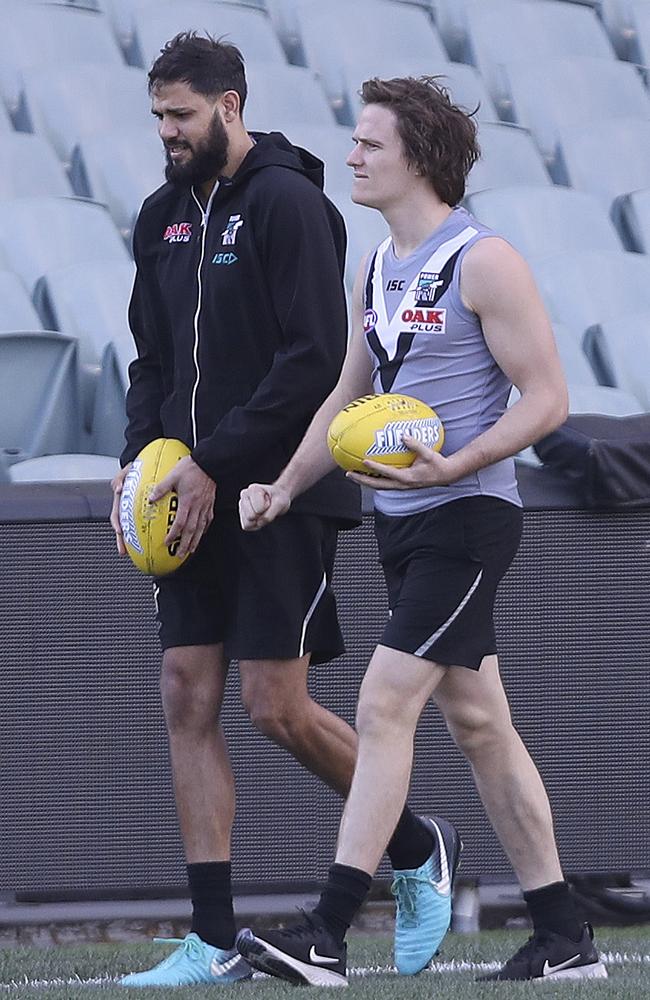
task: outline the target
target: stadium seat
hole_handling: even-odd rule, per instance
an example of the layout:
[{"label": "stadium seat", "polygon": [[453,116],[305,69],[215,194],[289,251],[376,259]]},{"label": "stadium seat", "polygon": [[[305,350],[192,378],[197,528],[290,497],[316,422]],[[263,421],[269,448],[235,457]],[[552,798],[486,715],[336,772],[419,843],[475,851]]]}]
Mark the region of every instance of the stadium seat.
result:
[{"label": "stadium seat", "polygon": [[631,394],[622,390],[601,385],[591,386],[569,384],[569,410],[570,414],[589,413],[616,416],[626,416],[643,412],[643,408],[639,400]]},{"label": "stadium seat", "polygon": [[380,51],[362,50],[357,52],[353,61],[343,67],[342,71],[347,102],[350,112],[350,120],[355,123],[361,108],[359,92],[362,82],[373,77],[386,78],[426,75],[440,77],[439,82],[448,89],[454,102],[469,111],[475,112],[478,121],[497,122],[499,116],[478,72],[473,66],[445,61],[441,62],[434,61],[430,56],[409,53],[400,48]]},{"label": "stadium seat", "polygon": [[640,254],[620,252],[602,252],[584,250],[553,255],[533,262],[532,268],[540,290],[551,316],[570,330],[577,342],[581,342],[587,328],[614,318],[622,313],[650,310],[650,259]]},{"label": "stadium seat", "polygon": [[325,190],[331,198],[334,191],[339,198],[343,192],[348,201],[352,182],[352,169],[346,165],[346,159],[353,147],[351,128],[339,125],[323,126],[292,122],[285,123],[279,119],[274,129],[283,133],[289,141],[308,150],[322,160],[325,165]]},{"label": "stadium seat", "polygon": [[588,386],[598,384],[596,376],[578,338],[567,328],[560,323],[554,321],[553,330],[558,351],[566,380],[571,383]]},{"label": "stadium seat", "polygon": [[165,153],[152,119],[147,129],[118,129],[83,140],[73,151],[70,173],[71,182],[77,195],[92,198],[106,206],[115,224],[125,239],[129,241],[134,219],[144,199],[164,183]]},{"label": "stadium seat", "polygon": [[[581,127],[595,121],[622,116],[636,116],[650,120],[650,96],[636,67],[610,58],[581,57],[539,58],[534,54],[527,54],[525,58],[510,59],[504,63],[503,77],[514,120],[531,131],[556,181],[560,183],[571,183],[563,172],[559,158],[561,135],[570,136],[572,128]],[[599,151],[598,161],[611,147],[604,144]]]},{"label": "stadium seat", "polygon": [[58,197],[69,197],[73,194],[70,183],[62,166],[49,144],[42,137],[19,132],[8,132],[0,135],[0,199],[28,196],[48,195]]},{"label": "stadium seat", "polygon": [[563,57],[590,57],[614,59],[615,55],[608,37],[594,11],[588,7],[551,0],[491,0],[490,3],[468,4],[465,11],[471,62],[478,67],[501,115],[506,120],[512,120],[512,112],[503,65],[518,54],[525,59],[530,52],[539,63]]},{"label": "stadium seat", "polygon": [[0,447],[9,463],[40,455],[77,451],[80,439],[80,424],[77,355],[77,345],[74,339],[57,333],[40,331],[36,332],[7,333],[0,335]]},{"label": "stadium seat", "polygon": [[[318,74],[339,120],[346,124],[353,124],[353,112],[349,105],[348,94],[355,91],[365,75],[357,73],[357,61],[362,50],[376,55],[378,65],[383,53],[402,50],[408,54],[414,66],[430,65],[433,73],[436,67],[448,63],[448,57],[431,19],[421,7],[393,3],[389,0],[355,0],[354,5],[342,0],[330,0],[326,3],[314,2],[297,3],[295,10],[302,46],[308,66]],[[369,75],[381,75],[378,68]]]},{"label": "stadium seat", "polygon": [[622,118],[594,121],[562,130],[560,139],[562,159],[569,182],[573,188],[588,192],[598,198],[605,209],[609,212],[623,240],[625,236],[625,229],[617,200],[623,196],[647,186],[650,181],[650,116],[646,119]]},{"label": "stadium seat", "polygon": [[42,326],[41,321],[27,292],[22,282],[17,275],[10,271],[0,270],[0,301],[2,305],[0,312],[0,330],[5,331],[37,330]]},{"label": "stadium seat", "polygon": [[24,72],[24,107],[32,129],[47,139],[63,162],[69,165],[74,147],[84,138],[113,131],[138,127],[144,131],[153,130],[154,122],[151,113],[151,103],[148,96],[146,74],[141,70],[132,67],[85,63],[76,65],[65,64],[55,67],[32,68]]},{"label": "stadium seat", "polygon": [[81,364],[100,365],[103,352],[108,342],[125,339],[132,344],[132,339],[128,328],[127,311],[132,288],[135,269],[131,260],[96,260],[80,262],[46,272],[38,282],[34,297],[40,313],[49,328],[58,330],[75,337],[79,343],[79,360]]},{"label": "stadium seat", "polygon": [[94,399],[90,439],[90,450],[96,454],[120,456],[125,444],[124,431],[126,424],[125,395],[128,384],[128,370],[125,360],[133,358],[133,349],[130,355],[123,343],[120,350],[113,344],[108,344],[103,352],[101,370]]},{"label": "stadium seat", "polygon": [[0,91],[11,113],[17,111],[22,84],[22,71],[32,67],[49,65],[66,66],[81,62],[88,62],[118,66],[123,64],[123,57],[112,31],[110,22],[104,13],[67,4],[27,3],[16,0],[0,5]]},{"label": "stadium seat", "polygon": [[650,186],[620,198],[617,206],[621,227],[625,234],[625,239],[631,249],[644,253],[650,253]]},{"label": "stadium seat", "polygon": [[219,37],[223,36],[240,49],[246,62],[267,62],[285,64],[286,59],[278,38],[266,13],[251,7],[212,2],[214,0],[155,0],[146,5],[136,7],[134,14],[134,39],[132,48],[128,54],[130,63],[148,70],[158,55],[162,46],[179,32],[193,29]]},{"label": "stadium seat", "polygon": [[615,229],[606,212],[593,196],[564,188],[521,185],[492,189],[467,196],[467,206],[477,219],[508,240],[528,259],[539,258],[563,251],[578,250],[588,247],[600,250],[622,250],[621,243]]},{"label": "stadium seat", "polygon": [[350,200],[349,190],[341,192],[338,196],[334,191],[333,199],[344,217],[348,234],[348,248],[346,260],[346,272],[345,277],[347,289],[351,292],[358,269],[363,258],[389,235],[388,227],[382,215],[377,210],[358,205]]},{"label": "stadium seat", "polygon": [[528,131],[512,124],[502,123],[497,124],[481,123],[479,128],[478,139],[481,150],[481,158],[472,169],[467,180],[467,194],[491,188],[507,185],[525,184],[530,185],[550,185],[551,181],[538,150]]},{"label": "stadium seat", "polygon": [[585,334],[585,349],[602,383],[616,387],[629,393],[637,398],[646,412],[650,412],[650,307],[645,312],[614,315],[600,324],[587,330]]},{"label": "stadium seat", "polygon": [[8,477],[11,482],[110,481],[120,469],[117,457],[92,454],[56,454],[29,459],[15,463],[9,468]]},{"label": "stadium seat", "polygon": [[622,5],[622,16],[625,21],[624,34],[627,51],[624,57],[639,65],[647,67],[650,63],[650,7],[647,0],[627,0],[626,4]]},{"label": "stadium seat", "polygon": [[0,232],[0,245],[4,258],[12,261],[12,269],[19,275],[31,295],[38,279],[54,267],[100,259],[129,260],[129,253],[106,209],[101,205],[72,198],[34,197],[0,201],[3,226]]},{"label": "stadium seat", "polygon": [[293,121],[316,125],[333,126],[337,120],[320,84],[311,70],[301,67],[278,64],[268,65],[249,63],[246,68],[248,94],[244,110],[244,120],[250,130],[270,131],[276,128],[275,123],[280,117],[284,123]]}]

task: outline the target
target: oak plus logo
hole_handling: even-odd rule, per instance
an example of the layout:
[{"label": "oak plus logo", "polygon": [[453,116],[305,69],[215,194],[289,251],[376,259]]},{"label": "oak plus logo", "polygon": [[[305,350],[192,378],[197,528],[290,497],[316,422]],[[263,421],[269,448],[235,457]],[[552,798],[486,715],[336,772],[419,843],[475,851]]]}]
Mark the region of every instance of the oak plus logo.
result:
[{"label": "oak plus logo", "polygon": [[192,234],[192,223],[188,222],[181,222],[172,224],[167,226],[163,235],[163,239],[170,243],[186,243],[190,242]]}]

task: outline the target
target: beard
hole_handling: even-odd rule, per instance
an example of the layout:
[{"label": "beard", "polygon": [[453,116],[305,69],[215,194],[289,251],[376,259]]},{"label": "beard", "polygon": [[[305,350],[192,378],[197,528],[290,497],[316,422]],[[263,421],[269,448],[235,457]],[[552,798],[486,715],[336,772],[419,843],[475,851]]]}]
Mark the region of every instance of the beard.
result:
[{"label": "beard", "polygon": [[168,182],[181,186],[190,186],[203,183],[216,178],[221,174],[227,162],[229,149],[229,139],[219,115],[215,112],[206,136],[193,147],[188,143],[183,142],[171,144],[189,150],[191,155],[183,162],[174,162],[170,156],[168,146],[165,146],[166,158],[165,177]]}]

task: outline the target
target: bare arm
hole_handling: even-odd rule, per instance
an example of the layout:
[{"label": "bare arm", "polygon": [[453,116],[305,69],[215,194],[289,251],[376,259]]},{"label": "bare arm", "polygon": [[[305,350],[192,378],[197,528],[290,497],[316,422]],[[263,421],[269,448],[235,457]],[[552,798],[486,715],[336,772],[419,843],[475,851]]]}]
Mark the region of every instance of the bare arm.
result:
[{"label": "bare arm", "polygon": [[486,342],[498,365],[521,393],[520,399],[499,418],[495,424],[457,452],[446,457],[430,451],[412,438],[405,438],[405,442],[418,456],[409,469],[394,469],[368,462],[369,469],[380,473],[380,478],[349,474],[358,482],[373,488],[408,489],[452,483],[486,466],[513,455],[552,431],[565,420],[568,407],[567,389],[548,317],[527,264],[511,246],[497,237],[478,241],[469,251],[463,262],[461,293],[465,304],[479,316]]},{"label": "bare arm", "polygon": [[327,430],[334,416],[350,401],[372,391],[372,363],[364,342],[363,325],[363,284],[365,269],[365,260],[361,263],[354,285],[351,308],[352,334],[338,383],[315,414],[296,452],[274,484],[252,484],[241,493],[239,509],[242,527],[246,530],[257,530],[287,511],[293,498],[302,493],[336,466],[327,445]]}]

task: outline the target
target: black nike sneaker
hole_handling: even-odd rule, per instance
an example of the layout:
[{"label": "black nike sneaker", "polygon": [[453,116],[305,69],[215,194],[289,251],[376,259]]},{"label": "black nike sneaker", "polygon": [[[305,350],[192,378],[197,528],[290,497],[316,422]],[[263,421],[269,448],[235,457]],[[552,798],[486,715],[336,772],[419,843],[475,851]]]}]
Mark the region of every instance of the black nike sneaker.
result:
[{"label": "black nike sneaker", "polygon": [[607,967],[601,962],[597,951],[593,943],[593,930],[590,924],[585,923],[582,937],[578,942],[549,931],[538,931],[510,958],[499,971],[480,977],[479,981],[537,980],[573,980],[587,978],[607,978]]},{"label": "black nike sneaker", "polygon": [[347,949],[345,944],[338,944],[319,919],[313,915],[305,913],[303,923],[282,930],[270,930],[256,936],[249,928],[243,928],[236,936],[236,946],[239,952],[255,969],[290,982],[295,985],[308,985],[334,987],[344,987],[348,985],[346,970]]}]

